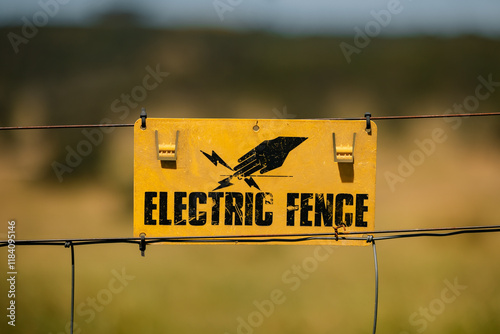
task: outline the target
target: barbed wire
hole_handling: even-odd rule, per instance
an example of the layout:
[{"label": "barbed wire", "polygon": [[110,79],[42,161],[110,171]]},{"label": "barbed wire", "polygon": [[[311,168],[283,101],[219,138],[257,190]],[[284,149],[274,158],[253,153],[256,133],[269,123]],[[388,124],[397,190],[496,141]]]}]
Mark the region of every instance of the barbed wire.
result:
[{"label": "barbed wire", "polygon": [[[419,115],[407,115],[385,116],[370,116],[370,120],[397,120],[420,119],[446,118],[463,117],[475,117],[496,116],[500,116],[500,112],[490,112],[488,113],[472,113],[450,114],[441,114]],[[135,123],[120,124],[105,123],[101,124],[73,125],[51,125],[29,126],[14,126],[0,127],[0,131],[19,130],[33,130],[56,129],[66,129],[89,128],[116,127],[133,127]],[[365,120],[367,117],[355,117],[353,118],[315,118],[315,120]]]}]

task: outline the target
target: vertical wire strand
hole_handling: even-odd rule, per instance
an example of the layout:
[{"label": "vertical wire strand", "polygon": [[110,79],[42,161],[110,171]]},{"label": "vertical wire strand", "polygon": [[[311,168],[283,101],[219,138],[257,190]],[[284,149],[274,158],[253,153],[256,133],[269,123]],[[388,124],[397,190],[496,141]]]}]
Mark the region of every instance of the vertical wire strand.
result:
[{"label": "vertical wire strand", "polygon": [[70,241],[65,243],[65,248],[70,247],[71,251],[71,263],[72,267],[71,288],[71,317],[70,330],[70,334],[73,334],[74,324],[74,300],[75,280],[75,268],[74,251],[74,247],[73,243]]},{"label": "vertical wire strand", "polygon": [[378,289],[379,283],[378,266],[377,255],[375,241],[376,240],[372,239],[372,245],[374,258],[375,274],[375,300],[374,313],[373,330],[373,334],[377,333],[376,332],[377,323],[378,311]]}]

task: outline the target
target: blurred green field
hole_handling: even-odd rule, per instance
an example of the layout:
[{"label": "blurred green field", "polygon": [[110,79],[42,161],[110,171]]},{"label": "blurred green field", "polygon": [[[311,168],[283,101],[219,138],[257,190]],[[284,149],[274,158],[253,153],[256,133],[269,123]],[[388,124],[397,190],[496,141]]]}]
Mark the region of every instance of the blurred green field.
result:
[{"label": "blurred green field", "polygon": [[[500,41],[469,37],[452,39],[420,38],[375,40],[348,65],[338,49],[339,42],[350,38],[316,37],[289,38],[261,33],[241,34],[225,32],[46,28],[17,55],[1,45],[0,116],[1,125],[76,124],[100,122],[105,117],[115,123],[135,121],[141,106],[147,106],[150,117],[233,117],[272,118],[285,116],[300,118],[356,116],[442,113],[475,93],[479,75],[500,81]],[[374,279],[372,247],[332,247],[332,254],[314,262],[317,246],[181,245],[149,245],[143,259],[136,245],[76,246],[75,333],[307,333],[370,333],[373,319]],[[498,224],[499,220],[500,177],[499,120],[495,118],[468,118],[460,124],[438,120],[400,121],[378,121],[376,229],[414,228]],[[104,139],[82,163],[59,182],[50,164],[65,160],[66,146],[75,147],[83,137],[81,130],[0,132],[0,198],[1,204],[0,239],[6,239],[8,219],[16,219],[18,239],[113,237],[132,236],[133,130],[125,127],[104,135]],[[419,238],[378,242],[380,281],[378,333],[498,333],[500,326],[500,269],[499,234],[490,233],[439,238]],[[17,255],[16,328],[9,327],[5,318],[0,325],[0,333],[68,333],[71,267],[69,249],[59,246],[18,246]],[[171,74],[123,119],[111,108],[112,102],[141,83],[148,67],[159,65]],[[434,129],[441,128],[447,136],[404,181],[390,186],[386,173],[397,173],[400,163],[418,149],[416,142],[431,138]],[[269,316],[255,317],[255,312],[277,289],[283,293]],[[465,287],[452,303],[443,303],[442,290],[455,281]],[[480,104],[475,112],[499,111],[500,89]],[[0,306],[7,308],[7,283],[0,283]],[[302,279],[292,268],[316,264]],[[121,287],[114,278],[123,271],[130,277]],[[430,308],[436,311],[425,321],[420,308]],[[240,319],[259,324],[242,330]],[[7,249],[1,248],[0,258],[7,263]]]}]

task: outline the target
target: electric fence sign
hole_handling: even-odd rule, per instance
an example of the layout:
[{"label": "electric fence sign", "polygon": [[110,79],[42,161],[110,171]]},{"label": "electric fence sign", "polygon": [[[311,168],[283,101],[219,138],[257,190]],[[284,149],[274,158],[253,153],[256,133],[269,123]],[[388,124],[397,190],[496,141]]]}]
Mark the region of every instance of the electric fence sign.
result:
[{"label": "electric fence sign", "polygon": [[[347,232],[374,231],[377,128],[373,122],[344,120],[260,120],[238,119],[148,119],[144,128],[140,119],[134,124],[134,236],[182,238],[186,237],[281,236],[275,243],[284,243],[283,239],[299,234],[333,233],[340,227]],[[366,240],[332,240],[306,240],[301,243],[314,244],[366,245]]]}]

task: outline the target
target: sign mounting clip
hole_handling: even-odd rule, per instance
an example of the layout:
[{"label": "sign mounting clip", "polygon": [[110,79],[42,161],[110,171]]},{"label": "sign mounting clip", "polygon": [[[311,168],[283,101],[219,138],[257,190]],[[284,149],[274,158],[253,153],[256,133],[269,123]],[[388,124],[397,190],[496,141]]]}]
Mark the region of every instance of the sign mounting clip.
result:
[{"label": "sign mounting clip", "polygon": [[157,152],[157,159],[161,161],[176,161],[177,159],[177,151],[179,132],[178,130],[176,131],[175,142],[166,144],[162,142],[160,142],[158,132],[158,130],[155,130],[155,140]]},{"label": "sign mounting clip", "polygon": [[334,157],[334,161],[338,163],[354,163],[354,149],[355,145],[356,133],[353,133],[352,145],[341,145],[336,143],[335,133],[333,133],[333,143]]}]

